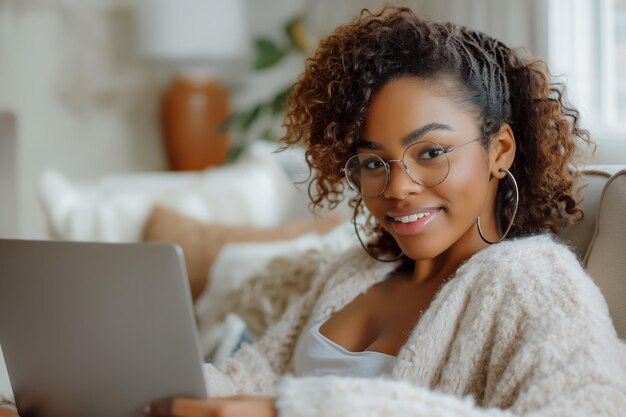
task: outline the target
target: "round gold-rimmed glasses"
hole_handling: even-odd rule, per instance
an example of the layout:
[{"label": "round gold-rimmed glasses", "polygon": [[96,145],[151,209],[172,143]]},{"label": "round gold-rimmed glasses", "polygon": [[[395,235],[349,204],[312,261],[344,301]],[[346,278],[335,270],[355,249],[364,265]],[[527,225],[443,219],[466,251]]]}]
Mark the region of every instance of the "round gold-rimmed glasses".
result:
[{"label": "round gold-rimmed glasses", "polygon": [[426,187],[432,187],[440,184],[448,177],[450,170],[450,162],[447,155],[456,149],[482,139],[478,138],[454,147],[444,147],[435,142],[421,141],[413,143],[405,149],[401,160],[390,160],[386,161],[376,155],[368,153],[360,153],[349,158],[344,167],[343,171],[350,187],[363,197],[379,196],[385,192],[389,184],[391,172],[390,164],[394,162],[400,162],[407,176],[416,183]]}]

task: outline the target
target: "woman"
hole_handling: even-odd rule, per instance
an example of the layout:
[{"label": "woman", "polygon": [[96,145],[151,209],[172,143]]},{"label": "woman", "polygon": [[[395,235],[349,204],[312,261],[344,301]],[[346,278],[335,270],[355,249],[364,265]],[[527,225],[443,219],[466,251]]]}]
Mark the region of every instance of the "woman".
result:
[{"label": "woman", "polygon": [[310,290],[258,343],[243,348],[220,369],[206,369],[210,394],[223,397],[206,401],[178,400],[155,403],[148,415],[305,416],[397,416],[626,415],[626,350],[616,335],[601,294],[567,247],[555,241],[552,234],[581,215],[571,190],[577,175],[571,165],[577,141],[588,142],[588,134],[578,127],[577,112],[563,103],[561,90],[551,84],[544,66],[484,34],[451,25],[423,21],[407,9],[388,8],[376,16],[367,12],[323,41],[291,93],[286,122],[288,144],[305,143],[308,163],[316,174],[310,192],[313,205],[338,204],[349,185],[358,194],[352,201],[358,214],[364,205],[372,215],[376,241],[341,256],[315,279]]},{"label": "woman", "polygon": [[[561,91],[551,83],[544,65],[484,34],[453,25],[423,21],[406,8],[387,8],[377,15],[365,11],[359,19],[338,29],[321,44],[296,85],[288,104],[286,144],[305,143],[308,163],[316,175],[309,190],[314,206],[339,204],[351,187],[356,216],[366,207],[371,216],[366,225],[356,227],[364,246],[341,255],[316,276],[310,289],[257,343],[242,348],[219,369],[208,364],[206,371],[211,399],[205,401],[182,399],[154,401],[146,410],[148,416],[366,416],[555,416],[624,415],[626,411],[626,350],[615,334],[604,299],[570,250],[553,238],[553,233],[581,216],[571,189],[578,175],[571,164],[578,139],[588,144],[588,134],[578,127],[577,112],[564,104]],[[368,226],[377,237],[365,244]]]}]

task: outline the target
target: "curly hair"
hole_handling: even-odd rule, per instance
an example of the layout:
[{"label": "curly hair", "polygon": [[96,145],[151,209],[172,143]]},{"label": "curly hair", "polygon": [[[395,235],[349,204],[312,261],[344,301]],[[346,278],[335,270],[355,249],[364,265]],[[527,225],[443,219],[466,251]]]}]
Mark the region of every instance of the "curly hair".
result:
[{"label": "curly hair", "polygon": [[[552,82],[546,64],[520,49],[512,49],[486,34],[450,23],[441,23],[421,19],[408,8],[386,7],[376,14],[366,9],[354,21],[338,28],[327,38],[322,41],[312,57],[307,60],[304,71],[294,86],[287,102],[285,119],[286,135],[282,140],[286,145],[303,144],[306,148],[306,159],[313,177],[309,185],[309,196],[314,210],[327,204],[332,209],[344,199],[346,187],[341,170],[347,159],[355,153],[370,101],[387,82],[397,78],[414,77],[426,80],[451,80],[460,87],[462,99],[476,110],[483,146],[488,149],[493,135],[506,123],[510,124],[516,141],[516,155],[510,170],[517,179],[520,192],[518,213],[508,236],[513,237],[549,230],[556,233],[564,225],[582,219],[582,212],[576,203],[573,186],[580,173],[574,165],[578,140],[591,144],[589,133],[579,127],[579,112],[565,102],[565,85]],[[512,209],[506,185],[502,180],[498,192],[498,224],[508,224]],[[392,236],[378,227],[378,246],[388,249],[395,247]],[[358,207],[361,198],[351,197],[350,204]]]}]

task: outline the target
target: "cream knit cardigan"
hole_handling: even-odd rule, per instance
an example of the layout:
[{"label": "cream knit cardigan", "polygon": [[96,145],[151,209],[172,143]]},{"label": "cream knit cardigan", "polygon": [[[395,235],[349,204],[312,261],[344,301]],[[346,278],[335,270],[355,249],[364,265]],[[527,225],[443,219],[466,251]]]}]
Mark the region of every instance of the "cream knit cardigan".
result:
[{"label": "cream knit cardigan", "polygon": [[507,241],[486,248],[464,262],[437,293],[429,308],[423,314],[396,358],[390,376],[382,378],[324,377],[293,377],[292,355],[298,336],[307,325],[331,316],[373,285],[384,280],[398,264],[380,263],[371,259],[359,248],[347,252],[323,269],[312,282],[310,290],[289,308],[283,317],[256,343],[244,346],[219,368],[209,365],[205,368],[209,394],[213,396],[252,394],[276,396],[279,417],[386,416],[418,417],[503,416],[626,416],[626,345],[618,338],[609,316],[606,303],[599,290],[567,247],[546,234]]}]

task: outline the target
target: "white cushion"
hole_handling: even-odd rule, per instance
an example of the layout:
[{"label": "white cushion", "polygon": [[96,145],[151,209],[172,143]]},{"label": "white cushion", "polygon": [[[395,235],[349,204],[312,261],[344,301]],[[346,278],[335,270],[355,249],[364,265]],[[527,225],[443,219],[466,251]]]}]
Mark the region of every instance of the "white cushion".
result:
[{"label": "white cushion", "polygon": [[272,156],[268,155],[252,154],[231,165],[195,173],[168,173],[126,174],[106,177],[96,183],[73,183],[57,171],[48,171],[43,174],[40,183],[40,197],[52,237],[64,240],[101,241],[118,242],[139,240],[144,224],[151,209],[156,204],[164,205],[202,221],[229,224],[246,224],[262,227],[276,226],[286,216],[296,191],[289,177]]}]

